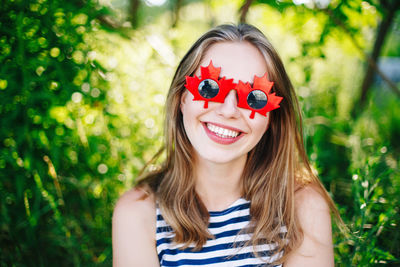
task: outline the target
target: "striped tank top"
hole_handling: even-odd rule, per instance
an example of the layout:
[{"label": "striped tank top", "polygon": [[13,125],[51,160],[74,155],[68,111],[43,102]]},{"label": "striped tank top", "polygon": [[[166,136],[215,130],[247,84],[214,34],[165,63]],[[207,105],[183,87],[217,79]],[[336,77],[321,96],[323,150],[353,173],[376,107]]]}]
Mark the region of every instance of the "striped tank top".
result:
[{"label": "striped tank top", "polygon": [[[200,251],[191,251],[195,246],[190,246],[185,249],[180,249],[182,245],[173,243],[172,239],[174,235],[172,229],[164,220],[159,208],[156,209],[157,215],[156,242],[157,249],[160,266],[205,266],[220,267],[224,266],[229,267],[244,266],[248,267],[257,266],[274,266],[266,263],[274,261],[283,254],[272,255],[276,246],[273,244],[264,244],[256,247],[258,253],[261,258],[257,258],[254,254],[252,245],[244,246],[246,242],[251,239],[251,234],[240,232],[248,226],[250,221],[250,202],[242,198],[240,198],[229,207],[223,211],[209,212],[210,216],[208,229],[215,237],[215,239],[209,239]],[[282,226],[281,232],[286,233],[286,228]],[[273,265],[276,267],[283,265]]]}]

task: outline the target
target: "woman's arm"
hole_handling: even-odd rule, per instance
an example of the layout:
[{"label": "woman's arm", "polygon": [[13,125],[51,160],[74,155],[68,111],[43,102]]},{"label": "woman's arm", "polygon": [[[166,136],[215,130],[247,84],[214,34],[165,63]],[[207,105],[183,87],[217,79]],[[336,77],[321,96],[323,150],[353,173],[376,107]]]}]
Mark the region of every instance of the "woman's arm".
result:
[{"label": "woman's arm", "polygon": [[295,193],[295,199],[296,211],[300,225],[303,231],[304,238],[299,248],[292,253],[284,264],[284,267],[301,267],[305,266],[310,267],[327,267],[334,266],[334,259],[332,239],[331,219],[329,207],[324,198],[311,186],[304,188]]},{"label": "woman's arm", "polygon": [[113,261],[113,266],[118,267],[141,267],[145,266],[154,267],[159,266],[155,241],[156,217],[154,197],[152,195],[148,195],[140,189],[132,189],[124,194],[118,201],[114,210],[112,224]]}]

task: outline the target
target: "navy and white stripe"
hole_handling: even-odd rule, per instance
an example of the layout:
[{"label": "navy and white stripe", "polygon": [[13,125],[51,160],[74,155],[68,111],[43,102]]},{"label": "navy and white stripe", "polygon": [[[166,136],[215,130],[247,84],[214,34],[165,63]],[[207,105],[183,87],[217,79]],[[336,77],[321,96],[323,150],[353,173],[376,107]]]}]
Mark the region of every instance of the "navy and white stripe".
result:
[{"label": "navy and white stripe", "polygon": [[[248,227],[250,220],[250,202],[242,198],[240,198],[229,207],[223,211],[215,212],[210,212],[209,229],[210,233],[214,235],[216,239],[209,239],[200,251],[191,251],[195,246],[190,246],[184,250],[180,249],[183,245],[173,243],[172,240],[174,235],[172,229],[164,220],[158,207],[157,208],[157,222],[156,243],[160,266],[206,266],[219,267],[226,266],[232,267],[240,266],[244,267],[257,266],[272,266],[265,263],[270,262],[283,255],[272,255],[276,245],[272,244],[264,244],[256,247],[257,251],[262,259],[255,257],[252,245],[244,246],[247,241],[251,239],[251,235],[240,231]],[[287,228],[282,227],[280,232],[285,233]]]}]

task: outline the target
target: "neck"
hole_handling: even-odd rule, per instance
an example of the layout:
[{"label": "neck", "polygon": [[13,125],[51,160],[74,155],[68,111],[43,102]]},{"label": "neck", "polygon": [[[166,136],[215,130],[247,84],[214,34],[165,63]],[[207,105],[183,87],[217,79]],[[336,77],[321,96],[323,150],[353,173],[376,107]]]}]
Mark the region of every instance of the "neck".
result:
[{"label": "neck", "polygon": [[218,163],[207,161],[197,156],[195,172],[196,176],[196,191],[206,207],[210,211],[218,211],[223,210],[229,206],[240,197],[242,196],[242,183],[241,178],[247,157],[241,157],[230,162],[226,163]]}]

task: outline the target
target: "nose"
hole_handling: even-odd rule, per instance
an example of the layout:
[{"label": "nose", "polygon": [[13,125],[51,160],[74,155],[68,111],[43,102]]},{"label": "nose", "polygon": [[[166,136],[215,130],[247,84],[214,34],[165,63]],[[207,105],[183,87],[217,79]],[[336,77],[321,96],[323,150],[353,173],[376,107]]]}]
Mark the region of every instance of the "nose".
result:
[{"label": "nose", "polygon": [[224,103],[221,103],[216,110],[218,114],[227,118],[237,118],[240,116],[240,112],[238,107],[237,104],[237,93],[235,90],[231,90],[226,97]]}]

